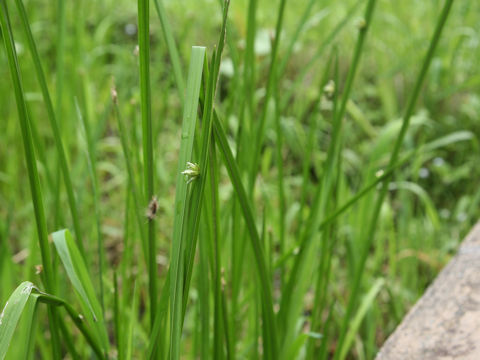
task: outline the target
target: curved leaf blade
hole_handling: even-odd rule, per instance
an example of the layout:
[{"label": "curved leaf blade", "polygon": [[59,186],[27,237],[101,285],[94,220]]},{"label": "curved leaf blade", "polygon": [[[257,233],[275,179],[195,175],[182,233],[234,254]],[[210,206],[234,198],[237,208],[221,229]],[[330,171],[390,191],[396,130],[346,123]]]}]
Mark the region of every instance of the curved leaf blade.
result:
[{"label": "curved leaf blade", "polygon": [[96,296],[92,281],[83,258],[69,231],[65,229],[56,232],[52,234],[53,241],[58,254],[63,264],[67,274],[74,288],[78,295],[83,308],[87,316],[86,317],[92,324],[99,338],[104,350],[108,351],[108,337],[101,306]]},{"label": "curved leaf blade", "polygon": [[30,282],[26,281],[21,283],[11,295],[6,303],[0,316],[0,360],[4,359],[7,353],[12,338],[22,313],[26,306],[33,288],[35,286]]}]

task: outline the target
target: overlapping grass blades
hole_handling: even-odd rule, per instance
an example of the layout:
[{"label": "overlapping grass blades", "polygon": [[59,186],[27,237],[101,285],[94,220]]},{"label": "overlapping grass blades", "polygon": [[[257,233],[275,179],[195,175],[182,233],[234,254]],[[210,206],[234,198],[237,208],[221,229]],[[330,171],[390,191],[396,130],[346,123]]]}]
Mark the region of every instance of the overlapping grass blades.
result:
[{"label": "overlapping grass blades", "polygon": [[112,96],[114,116],[117,122],[124,160],[125,162],[127,173],[129,186],[133,199],[135,216],[137,223],[142,247],[142,251],[145,259],[145,263],[148,264],[148,247],[144,223],[145,223],[144,208],[141,206],[142,202],[141,196],[142,192],[138,187],[136,180],[133,160],[130,153],[130,145],[128,141],[128,135],[126,126],[120,112],[118,102],[119,102],[118,97],[119,96],[115,87],[112,87]]},{"label": "overlapping grass blades", "polygon": [[[55,292],[55,280],[52,267],[50,251],[48,243],[48,235],[42,196],[36,162],[30,126],[26,108],[25,98],[21,80],[20,71],[6,2],[2,1],[0,5],[0,17],[1,27],[11,75],[14,87],[15,96],[22,136],[28,173],[31,195],[33,203],[39,243],[41,253],[44,272],[43,279],[47,291]],[[55,359],[60,358],[60,350],[58,328],[58,318],[55,310],[51,310],[49,315],[52,338],[53,354]]]},{"label": "overlapping grass blades", "polygon": [[[390,158],[390,165],[395,164],[398,158],[402,144],[408,128],[425,78],[440,38],[443,29],[453,4],[453,0],[445,0],[444,6],[441,13],[427,51],[412,92],[410,96],[405,114],[403,118],[402,126],[395,142]],[[339,337],[338,346],[341,349],[345,340],[353,310],[357,303],[365,265],[369,250],[373,242],[376,227],[378,218],[382,204],[388,191],[390,177],[383,182],[383,185],[374,205],[373,215],[367,230],[362,241],[362,250],[355,274],[351,292]],[[346,354],[337,351],[334,359],[336,360],[344,358]]]},{"label": "overlapping grass blades", "polygon": [[364,24],[360,29],[352,61],[347,78],[338,110],[334,114],[334,123],[333,138],[330,144],[324,175],[321,184],[316,190],[312,207],[307,224],[301,238],[299,253],[294,260],[294,264],[288,282],[283,290],[281,305],[279,316],[283,321],[282,328],[285,334],[292,331],[292,322],[298,309],[292,300],[293,295],[303,293],[303,291],[295,291],[296,287],[302,284],[303,274],[307,261],[306,256],[309,252],[312,242],[321,222],[321,218],[326,212],[337,166],[338,156],[340,149],[343,119],[345,113],[346,107],[358,67],[369,25],[372,18],[374,8],[376,0],[369,0],[365,11]]},{"label": "overlapping grass blades", "polygon": [[169,275],[171,279],[170,281],[171,307],[171,324],[172,332],[170,350],[172,358],[178,358],[181,332],[183,322],[182,317],[184,284],[183,286],[184,274],[184,258],[186,231],[186,218],[188,210],[187,193],[189,185],[183,173],[187,166],[187,162],[193,161],[193,147],[198,105],[199,101],[199,95],[205,56],[205,47],[192,47],[190,65],[187,83],[186,101],[184,106],[181,139],[180,150],[176,176],[176,191],[174,207],[174,223],[172,243],[172,255]]},{"label": "overlapping grass blades", "polygon": [[[105,271],[105,264],[104,247],[103,234],[101,228],[100,196],[99,193],[99,183],[96,170],[97,168],[96,153],[89,122],[82,114],[79,105],[75,100],[75,104],[77,112],[77,116],[79,119],[83,128],[86,141],[86,147],[85,151],[87,156],[87,161],[89,173],[91,179],[94,211],[95,215],[95,222],[97,241],[97,254],[99,270],[98,273],[98,281],[100,302],[102,310],[104,309],[104,296],[103,275]],[[84,255],[82,260],[85,260]]]},{"label": "overlapping grass blades", "polygon": [[76,200],[70,173],[70,169],[67,160],[57,120],[44,73],[35,41],[33,36],[24,5],[22,0],[15,0],[15,1],[26,36],[28,47],[34,63],[36,76],[37,76],[52,131],[58,157],[67,193],[69,206],[71,214],[77,242],[80,251],[85,255],[84,245],[82,241],[83,236],[80,224]]},{"label": "overlapping grass blades", "polygon": [[270,281],[270,275],[265,260],[264,252],[254,219],[253,213],[248,199],[247,194],[242,182],[237,164],[230,149],[225,132],[215,112],[214,114],[213,121],[216,143],[223,158],[242,211],[243,216],[247,227],[254,255],[258,273],[260,280],[262,299],[264,303],[263,308],[266,321],[264,325],[266,329],[265,333],[270,337],[271,353],[273,360],[277,354],[276,348],[278,343],[276,332],[275,317],[273,310],[273,302],[272,289]]},{"label": "overlapping grass blades", "polygon": [[62,299],[40,291],[30,282],[26,281],[19,285],[9,298],[0,316],[0,359],[4,359],[9,349],[9,345],[15,330],[22,314],[27,318],[23,325],[28,327],[26,333],[30,336],[25,339],[26,343],[24,349],[25,358],[30,358],[32,354],[35,335],[35,325],[37,303],[39,302],[47,304],[49,308],[60,306],[64,307],[70,317],[91,346],[99,359],[104,359],[104,353],[101,351],[96,339],[85,325],[83,316],[74,310],[73,307]]},{"label": "overlapping grass blades", "polygon": [[[0,316],[0,360],[4,359],[6,355],[17,324],[24,309],[27,303],[34,285],[29,282],[24,282],[17,287],[17,288],[11,295],[6,303]],[[32,324],[33,320],[33,316],[30,316],[30,320],[29,323]]]},{"label": "overlapping grass blades", "polygon": [[256,131],[250,134],[254,136],[255,142],[251,164],[251,168],[248,187],[250,196],[252,194],[255,180],[259,164],[261,146],[264,140],[265,124],[270,100],[274,93],[274,86],[276,82],[277,74],[278,59],[277,58],[283,24],[283,22],[286,0],[281,0],[279,7],[274,39],[273,40],[269,70],[268,74],[264,104],[258,123],[256,126]]}]

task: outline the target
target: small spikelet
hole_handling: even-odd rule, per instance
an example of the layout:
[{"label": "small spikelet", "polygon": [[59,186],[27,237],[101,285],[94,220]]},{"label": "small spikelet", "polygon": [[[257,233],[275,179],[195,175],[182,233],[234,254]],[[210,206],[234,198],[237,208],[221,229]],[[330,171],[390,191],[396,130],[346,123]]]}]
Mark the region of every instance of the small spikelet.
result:
[{"label": "small spikelet", "polygon": [[330,99],[332,98],[335,92],[336,86],[335,88],[335,83],[333,80],[329,80],[327,84],[325,85],[323,89],[326,96]]},{"label": "small spikelet", "polygon": [[200,170],[199,165],[195,163],[187,162],[186,168],[185,170],[181,172],[185,177],[187,181],[187,185],[193,181],[200,175]]},{"label": "small spikelet", "polygon": [[149,221],[151,221],[155,219],[156,214],[158,211],[159,205],[158,200],[156,196],[153,196],[148,206],[145,214]]},{"label": "small spikelet", "polygon": [[35,274],[38,275],[42,273],[43,271],[43,265],[41,264],[37,264],[39,265],[35,265]]},{"label": "small spikelet", "polygon": [[113,85],[111,89],[111,97],[114,104],[117,104],[118,100],[118,96],[117,91],[115,86]]}]

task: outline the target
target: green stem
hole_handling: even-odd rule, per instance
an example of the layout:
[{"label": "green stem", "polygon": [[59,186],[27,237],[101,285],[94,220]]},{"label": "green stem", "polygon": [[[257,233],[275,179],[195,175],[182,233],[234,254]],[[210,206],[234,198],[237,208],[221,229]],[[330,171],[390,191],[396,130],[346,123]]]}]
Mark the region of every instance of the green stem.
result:
[{"label": "green stem", "polygon": [[185,83],[184,78],[182,72],[182,66],[175,41],[170,24],[168,20],[166,12],[164,8],[162,0],[154,0],[154,4],[156,9],[157,14],[159,18],[165,42],[166,42],[173,69],[174,76],[177,87],[180,102],[183,106],[185,99]]},{"label": "green stem", "polygon": [[53,295],[41,293],[38,298],[39,301],[49,305],[49,308],[54,309],[53,305],[54,306],[63,306],[75,324],[87,341],[92,348],[99,359],[106,359],[102,351],[100,346],[97,341],[96,338],[90,330],[86,325],[83,316],[74,309],[69,303],[62,299]]},{"label": "green stem", "polygon": [[104,301],[103,276],[105,269],[105,264],[104,245],[103,236],[101,228],[101,217],[99,193],[98,178],[96,171],[96,153],[89,122],[81,113],[77,100],[75,98],[75,104],[77,112],[77,115],[84,129],[87,145],[87,162],[92,184],[92,190],[95,220],[95,224],[97,235],[97,253],[99,269],[98,277],[100,301],[102,308],[102,312],[105,312]]},{"label": "green stem", "polygon": [[[285,247],[285,225],[286,207],[284,183],[283,178],[284,180],[283,158],[282,154],[283,140],[283,134],[281,126],[280,113],[278,86],[275,86],[275,105],[274,103],[275,110],[274,114],[276,137],[277,135],[275,150],[277,169],[277,181],[279,205],[278,212],[279,241],[279,253],[282,254]],[[283,271],[280,275],[281,284],[283,285],[284,276]]]},{"label": "green stem", "polygon": [[215,111],[213,112],[213,125],[216,143],[224,159],[225,164],[239,201],[250,238],[260,280],[262,297],[264,304],[263,308],[265,315],[266,323],[263,324],[267,329],[266,333],[270,336],[270,342],[272,346],[271,352],[272,358],[276,359],[278,352],[277,348],[278,342],[276,332],[275,316],[273,310],[273,301],[272,288],[263,250],[258,232],[255,223],[253,213],[251,209],[245,189],[242,183],[238,167],[230,148],[220,121]]},{"label": "green stem", "polygon": [[214,359],[222,359],[224,355],[223,350],[223,336],[224,332],[222,326],[222,309],[221,276],[221,261],[219,241],[220,236],[219,221],[219,214],[217,169],[214,139],[212,139],[210,145],[209,158],[210,156],[209,166],[209,170],[211,190],[211,200],[213,247],[213,254],[214,270],[212,276],[213,280],[214,302],[214,326],[213,349]]},{"label": "green stem", "polygon": [[[149,61],[150,53],[149,30],[149,0],[138,0],[138,31],[140,66],[140,84],[143,146],[144,168],[144,174],[145,204],[148,204],[152,199],[154,195],[154,173],[153,142],[153,132],[151,116],[151,97],[150,80]],[[149,287],[150,309],[150,315],[151,325],[154,322],[156,310],[157,288],[156,253],[155,221],[148,221],[148,259]]]},{"label": "green stem", "polygon": [[257,172],[259,164],[261,147],[263,140],[265,129],[265,125],[269,102],[271,97],[276,79],[277,56],[283,23],[284,11],[286,3],[286,0],[281,0],[279,8],[278,16],[276,25],[275,36],[272,46],[269,74],[268,75],[266,91],[264,100],[264,104],[257,128],[254,147],[253,151],[252,166],[249,178],[249,193],[252,197]]},{"label": "green stem", "polygon": [[135,175],[133,162],[129,150],[129,145],[127,137],[128,132],[120,113],[116,91],[117,90],[111,90],[116,92],[113,101],[114,117],[116,118],[124,157],[129,181],[131,194],[134,202],[134,211],[138,225],[142,244],[142,248],[146,263],[148,263],[148,257],[147,244],[144,226],[144,219],[141,205],[140,192],[137,187],[137,184],[135,180]]}]

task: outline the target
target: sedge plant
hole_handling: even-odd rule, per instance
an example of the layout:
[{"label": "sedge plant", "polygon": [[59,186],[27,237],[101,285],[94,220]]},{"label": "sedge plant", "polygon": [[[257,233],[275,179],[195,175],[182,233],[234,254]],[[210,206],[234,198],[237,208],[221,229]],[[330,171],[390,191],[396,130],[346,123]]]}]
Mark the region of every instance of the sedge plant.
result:
[{"label": "sedge plant", "polygon": [[[472,53],[478,19],[479,5],[471,2],[455,7],[452,0],[437,3],[409,1],[387,3],[375,1],[235,2],[153,2],[138,0],[135,6],[127,2],[55,2],[54,12],[44,5],[15,0],[0,0],[0,16],[4,51],[0,53],[0,74],[11,81],[0,82],[0,143],[0,243],[0,358],[197,359],[370,359],[439,270],[474,217],[480,195],[470,179],[478,174],[478,138],[471,117],[477,110],[478,80],[470,76],[476,63]],[[418,44],[426,45],[424,56]],[[14,2],[17,12],[8,11]]]}]

